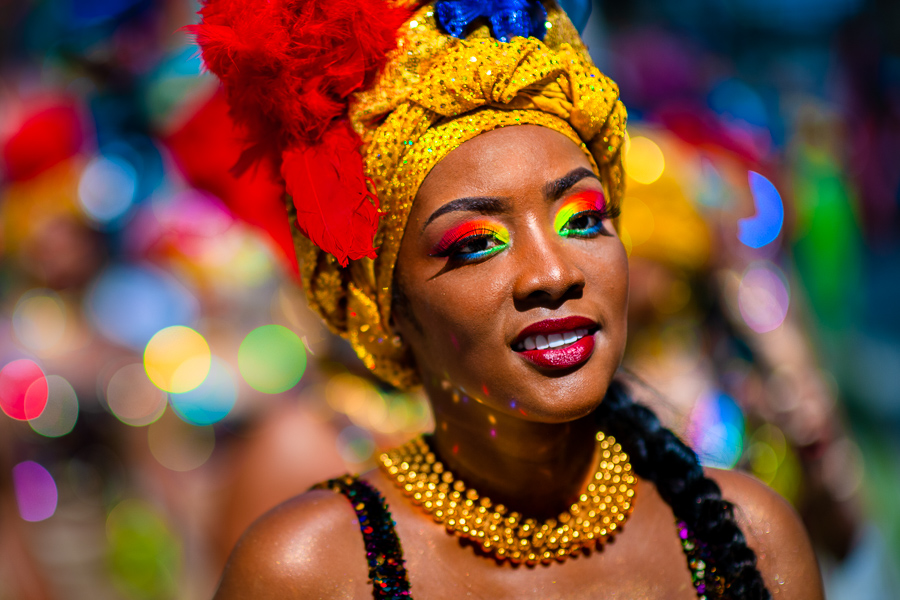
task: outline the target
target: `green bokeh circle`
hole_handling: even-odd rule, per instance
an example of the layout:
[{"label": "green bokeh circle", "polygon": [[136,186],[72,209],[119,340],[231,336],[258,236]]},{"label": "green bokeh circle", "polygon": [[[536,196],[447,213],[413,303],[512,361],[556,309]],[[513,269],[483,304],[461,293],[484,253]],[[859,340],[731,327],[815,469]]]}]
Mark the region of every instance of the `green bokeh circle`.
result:
[{"label": "green bokeh circle", "polygon": [[306,349],[301,339],[293,332],[285,327],[272,324],[257,328],[249,333],[240,345],[238,356],[238,364],[241,375],[248,384],[257,391],[272,394],[283,392],[290,389],[299,382],[305,371],[307,363]]}]

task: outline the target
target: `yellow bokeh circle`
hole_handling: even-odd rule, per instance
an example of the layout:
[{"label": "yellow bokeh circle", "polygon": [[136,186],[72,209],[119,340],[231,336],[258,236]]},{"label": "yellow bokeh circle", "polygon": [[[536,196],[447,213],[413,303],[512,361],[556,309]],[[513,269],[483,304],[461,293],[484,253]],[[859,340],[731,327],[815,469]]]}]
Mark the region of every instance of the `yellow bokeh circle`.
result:
[{"label": "yellow bokeh circle", "polygon": [[665,165],[665,160],[661,149],[656,143],[648,138],[641,136],[630,138],[627,145],[624,160],[625,171],[630,178],[642,184],[650,184],[656,181],[662,175]]},{"label": "yellow bokeh circle", "polygon": [[198,387],[208,375],[211,363],[211,352],[208,344],[202,335],[189,327],[181,326],[171,326],[157,332],[147,344],[144,354],[144,367],[148,377],[155,385],[166,392],[183,393]]}]

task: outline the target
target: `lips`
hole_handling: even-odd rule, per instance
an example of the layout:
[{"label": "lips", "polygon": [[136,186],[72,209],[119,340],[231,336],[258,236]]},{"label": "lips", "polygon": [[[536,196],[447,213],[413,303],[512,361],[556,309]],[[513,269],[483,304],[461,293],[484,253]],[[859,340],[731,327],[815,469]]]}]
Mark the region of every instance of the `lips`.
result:
[{"label": "lips", "polygon": [[550,319],[533,324],[523,330],[511,345],[513,350],[538,367],[553,369],[561,369],[573,367],[587,360],[592,354],[594,347],[594,337],[599,325],[593,320],[583,317],[568,317],[561,319]]}]

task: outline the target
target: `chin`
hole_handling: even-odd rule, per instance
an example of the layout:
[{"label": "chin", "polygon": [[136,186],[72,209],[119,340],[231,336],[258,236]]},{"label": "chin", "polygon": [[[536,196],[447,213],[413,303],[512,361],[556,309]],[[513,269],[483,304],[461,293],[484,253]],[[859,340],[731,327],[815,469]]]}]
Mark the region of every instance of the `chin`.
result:
[{"label": "chin", "polygon": [[518,404],[518,416],[531,421],[550,423],[559,423],[577,420],[591,414],[602,402],[611,379],[610,377],[584,375],[573,373],[568,376],[550,379],[520,395],[521,400]]},{"label": "chin", "polygon": [[562,423],[578,420],[592,413],[602,402],[615,371],[609,369],[609,363],[595,356],[585,364],[573,369],[555,371],[549,374],[520,364],[513,366],[504,378],[496,378],[496,371],[492,371],[493,378],[485,378],[483,384],[470,383],[458,386],[462,393],[493,409],[524,420],[543,423]]}]

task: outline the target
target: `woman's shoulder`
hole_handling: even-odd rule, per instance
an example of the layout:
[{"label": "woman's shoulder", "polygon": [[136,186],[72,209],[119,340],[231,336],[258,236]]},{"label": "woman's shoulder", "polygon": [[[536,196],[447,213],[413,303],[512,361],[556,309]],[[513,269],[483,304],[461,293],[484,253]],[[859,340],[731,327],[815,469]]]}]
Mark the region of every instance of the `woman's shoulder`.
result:
[{"label": "woman's shoulder", "polygon": [[757,556],[757,566],[769,591],[778,592],[780,598],[819,599],[824,597],[821,578],[815,555],[805,529],[797,513],[787,501],[761,481],[741,472],[716,469],[706,469],[706,475],[718,483],[724,498],[735,506],[735,517],[749,544]]},{"label": "woman's shoulder", "polygon": [[233,550],[225,569],[215,599],[220,600],[239,598],[253,598],[259,600],[322,597],[354,597],[361,586],[367,586],[368,576],[364,545],[355,511],[344,496],[329,490],[312,490],[283,503],[259,518],[244,534]]}]

